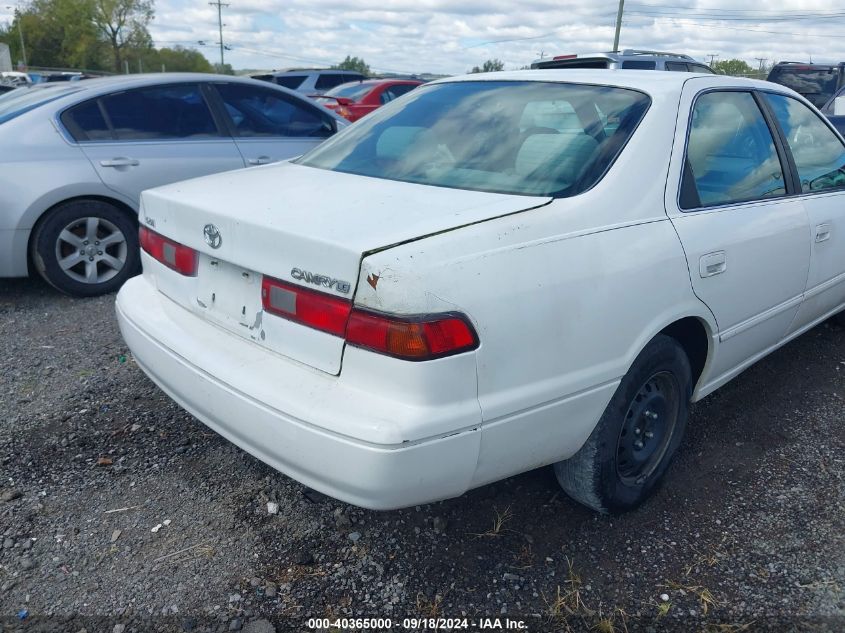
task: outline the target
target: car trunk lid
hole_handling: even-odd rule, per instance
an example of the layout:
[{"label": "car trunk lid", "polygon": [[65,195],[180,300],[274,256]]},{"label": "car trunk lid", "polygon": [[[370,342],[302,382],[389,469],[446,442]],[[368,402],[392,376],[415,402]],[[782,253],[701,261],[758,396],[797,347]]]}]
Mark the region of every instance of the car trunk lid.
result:
[{"label": "car trunk lid", "polygon": [[153,230],[200,252],[197,275],[190,283],[177,282],[170,270],[158,280],[159,289],[179,303],[227,329],[276,352],[329,373],[339,374],[344,342],[342,338],[263,312],[260,287],[264,275],[352,301],[362,257],[369,253],[450,230],[547,204],[552,198],[480,192],[377,179],[285,163],[185,181],[143,193],[141,221]]}]

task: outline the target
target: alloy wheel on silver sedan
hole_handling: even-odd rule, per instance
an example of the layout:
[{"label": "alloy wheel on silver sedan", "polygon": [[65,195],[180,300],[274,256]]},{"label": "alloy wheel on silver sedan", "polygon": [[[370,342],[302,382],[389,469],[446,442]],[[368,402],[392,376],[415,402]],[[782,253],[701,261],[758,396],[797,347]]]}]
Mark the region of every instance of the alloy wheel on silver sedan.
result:
[{"label": "alloy wheel on silver sedan", "polygon": [[111,279],[121,271],[126,264],[127,256],[127,244],[126,237],[116,225],[103,218],[93,217],[85,217],[71,222],[60,232],[55,245],[56,258],[62,270],[71,278],[82,283],[94,284],[103,283]]},{"label": "alloy wheel on silver sedan", "polygon": [[41,276],[57,289],[75,296],[93,296],[117,290],[127,278],[140,271],[140,259],[136,219],[133,212],[121,208],[107,201],[94,199],[82,199],[63,203],[47,213],[35,230],[32,242],[32,259]]}]

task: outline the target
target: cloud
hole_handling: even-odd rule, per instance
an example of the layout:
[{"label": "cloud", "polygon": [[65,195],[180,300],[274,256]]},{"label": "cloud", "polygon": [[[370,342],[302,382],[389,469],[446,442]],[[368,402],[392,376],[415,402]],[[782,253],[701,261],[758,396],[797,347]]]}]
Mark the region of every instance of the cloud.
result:
[{"label": "cloud", "polygon": [[[331,65],[350,55],[363,57],[372,68],[380,71],[461,73],[489,58],[500,58],[508,69],[525,66],[540,55],[603,51],[612,48],[617,0],[597,0],[594,4],[561,0],[526,0],[519,4],[504,0],[230,0],[223,14],[227,61],[237,68],[276,68]],[[845,13],[826,0],[775,0],[764,5],[746,0],[626,0],[620,47],[678,51],[706,61],[711,54],[723,59],[738,57],[756,66],[755,58],[826,61],[845,61],[845,34],[839,28]],[[157,44],[196,47],[212,61],[218,61],[217,11],[214,6],[192,0],[156,0],[157,15],[150,29]],[[11,19],[11,12],[0,2],[0,21]]]}]

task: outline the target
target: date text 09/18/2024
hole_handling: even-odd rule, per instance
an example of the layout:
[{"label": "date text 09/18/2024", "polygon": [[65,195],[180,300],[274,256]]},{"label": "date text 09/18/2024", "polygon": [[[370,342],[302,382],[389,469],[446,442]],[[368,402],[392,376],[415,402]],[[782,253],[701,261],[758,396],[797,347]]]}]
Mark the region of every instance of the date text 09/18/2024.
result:
[{"label": "date text 09/18/2024", "polygon": [[307,629],[348,629],[363,630],[370,629],[382,631],[395,628],[403,630],[434,630],[438,631],[461,630],[512,630],[527,631],[528,627],[523,620],[504,618],[405,618],[394,622],[391,618],[310,618],[307,623]]}]

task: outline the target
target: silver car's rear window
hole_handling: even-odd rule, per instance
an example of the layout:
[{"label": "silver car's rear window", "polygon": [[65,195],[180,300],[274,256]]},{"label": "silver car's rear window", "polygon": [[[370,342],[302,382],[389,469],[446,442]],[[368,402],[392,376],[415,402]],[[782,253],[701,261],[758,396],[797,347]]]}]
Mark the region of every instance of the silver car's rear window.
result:
[{"label": "silver car's rear window", "polygon": [[641,92],[623,88],[569,83],[522,81],[480,81],[436,84],[419,88],[394,104],[386,106],[296,161],[302,165],[372,177],[463,189],[540,196],[572,196],[593,186],[604,174],[635,129],[650,104],[650,98]]},{"label": "silver car's rear window", "polygon": [[78,91],[78,87],[68,84],[51,84],[53,85],[36,86],[18,89],[0,96],[0,124],[1,124],[22,114],[59,98]]}]

